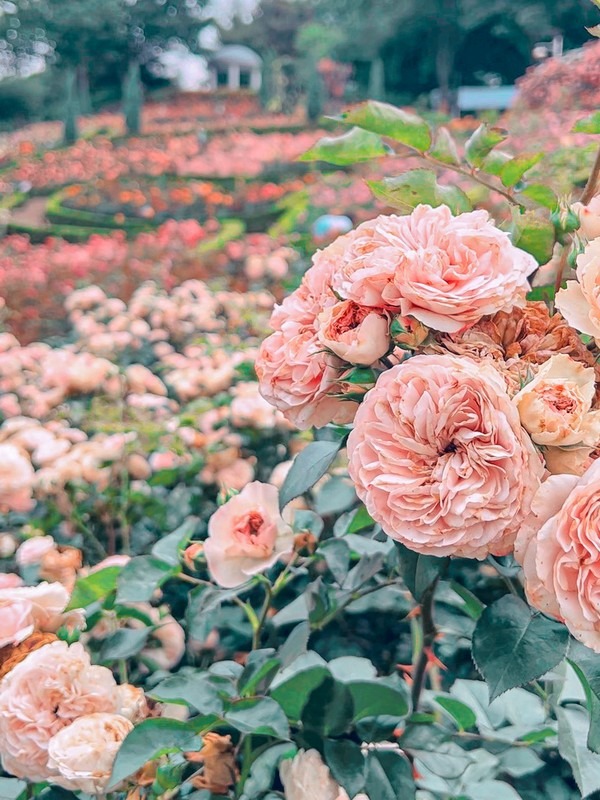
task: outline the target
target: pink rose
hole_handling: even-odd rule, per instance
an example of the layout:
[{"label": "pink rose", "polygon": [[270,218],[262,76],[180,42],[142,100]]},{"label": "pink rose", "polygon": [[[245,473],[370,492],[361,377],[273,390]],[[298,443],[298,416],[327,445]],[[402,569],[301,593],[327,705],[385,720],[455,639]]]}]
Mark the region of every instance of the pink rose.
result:
[{"label": "pink rose", "polygon": [[389,319],[384,315],[352,301],[343,301],[333,306],[329,307],[320,314],[318,320],[319,324],[318,337],[323,346],[345,361],[354,364],[369,366],[386,354],[390,348]]},{"label": "pink rose", "polygon": [[4,769],[17,777],[23,777],[33,782],[53,779],[56,771],[48,767],[48,744],[55,734],[81,716],[98,712],[115,713],[118,706],[117,687],[111,671],[104,667],[91,665],[89,656],[80,643],[69,645],[61,641],[56,641],[30,653],[0,681],[0,756]]},{"label": "pink rose", "polygon": [[520,524],[543,475],[543,462],[520,424],[518,413],[507,394],[502,377],[490,364],[452,356],[416,356],[382,374],[359,408],[348,442],[349,470],[359,495],[373,518],[381,524],[386,533],[416,552],[430,555],[478,558],[509,553]]},{"label": "pink rose", "polygon": [[0,588],[0,647],[20,642],[35,630],[46,632],[54,632],[63,626],[74,628],[84,627],[85,618],[81,609],[64,613],[71,597],[68,591],[62,584],[43,582],[34,587],[22,586]]},{"label": "pink rose", "polygon": [[23,585],[23,581],[21,577],[14,573],[0,573],[0,590],[6,589],[10,589],[18,587]]},{"label": "pink rose", "polygon": [[239,491],[254,479],[254,469],[251,463],[246,459],[242,458],[238,458],[231,463],[217,470],[214,481],[227,490],[232,490]]},{"label": "pink rose", "polygon": [[294,539],[292,529],[280,515],[278,503],[278,491],[274,486],[252,481],[239,494],[234,496],[213,514],[208,525],[208,537],[203,546],[209,570],[214,580],[223,587],[230,588],[242,585],[254,575],[271,567],[281,556],[292,552]]},{"label": "pink rose", "polygon": [[580,223],[579,233],[589,240],[600,238],[600,195],[595,195],[586,206],[579,202],[572,204],[572,210],[578,215]]},{"label": "pink rose", "polygon": [[50,740],[48,746],[48,767],[52,775],[52,782],[72,791],[80,791],[94,795],[103,795],[109,783],[115,759],[122,743],[134,726],[131,721],[123,716],[112,713],[93,713],[79,718],[56,733]]},{"label": "pink rose", "polygon": [[0,507],[5,505],[9,510],[22,512],[29,511],[33,507],[32,490],[32,485],[34,478],[34,470],[29,459],[14,445],[2,443],[0,447]]},{"label": "pink rose", "polygon": [[435,209],[421,204],[408,216],[381,216],[366,222],[334,243],[337,254],[343,241],[344,247],[332,279],[333,290],[341,297],[363,305],[397,310],[402,316],[412,316],[430,328],[446,332],[457,332],[473,324],[486,315],[524,304],[528,287],[527,276],[537,268],[536,259],[511,244],[508,234],[495,227],[486,211],[479,210],[454,216],[445,205]]},{"label": "pink rose", "polygon": [[585,249],[577,258],[577,281],[567,281],[566,288],[559,290],[556,295],[555,302],[556,307],[571,326],[583,333],[594,337],[600,341],[600,238],[590,242]]},{"label": "pink rose", "polygon": [[514,554],[523,567],[527,597],[534,607],[563,621],[574,637],[600,654],[600,619],[598,597],[598,584],[600,572],[600,546],[597,533],[600,527],[600,460],[596,460],[581,478],[573,475],[551,475],[538,490],[531,507],[531,512],[518,536]]},{"label": "pink rose", "polygon": [[16,562],[20,567],[38,564],[42,562],[44,555],[56,547],[55,539],[51,536],[36,536],[26,540],[19,546],[16,555]]}]

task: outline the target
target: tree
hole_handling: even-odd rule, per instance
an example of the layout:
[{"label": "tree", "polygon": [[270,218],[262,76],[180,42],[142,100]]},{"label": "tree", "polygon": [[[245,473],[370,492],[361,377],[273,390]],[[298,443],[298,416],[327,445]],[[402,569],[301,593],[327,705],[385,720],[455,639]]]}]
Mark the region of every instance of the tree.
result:
[{"label": "tree", "polygon": [[65,89],[66,91],[64,115],[64,129],[63,138],[64,144],[69,145],[74,143],[78,137],[78,128],[77,119],[79,112],[79,105],[77,95],[77,82],[75,70],[69,69],[66,73]]},{"label": "tree", "polygon": [[143,101],[143,93],[141,81],[139,64],[136,61],[129,66],[125,80],[123,90],[123,110],[128,133],[137,135],[140,131],[141,119],[141,113]]}]

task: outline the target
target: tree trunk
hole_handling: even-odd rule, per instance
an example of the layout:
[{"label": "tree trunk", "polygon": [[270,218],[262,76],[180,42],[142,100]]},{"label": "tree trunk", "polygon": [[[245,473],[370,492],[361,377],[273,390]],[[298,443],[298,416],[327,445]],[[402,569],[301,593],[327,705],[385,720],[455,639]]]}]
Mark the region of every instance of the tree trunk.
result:
[{"label": "tree trunk", "polygon": [[440,0],[440,6],[437,24],[438,38],[436,56],[436,74],[440,95],[440,110],[446,113],[450,113],[452,104],[451,90],[455,59],[458,47],[459,32],[457,23],[458,11],[458,0]]}]

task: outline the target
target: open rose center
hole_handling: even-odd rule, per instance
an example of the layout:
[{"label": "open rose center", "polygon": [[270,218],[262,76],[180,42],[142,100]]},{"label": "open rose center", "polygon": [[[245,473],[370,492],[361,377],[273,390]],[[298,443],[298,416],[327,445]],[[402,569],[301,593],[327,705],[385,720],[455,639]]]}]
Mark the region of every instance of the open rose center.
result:
[{"label": "open rose center", "polygon": [[272,553],[273,547],[272,538],[270,535],[270,526],[259,509],[253,509],[237,519],[235,522],[234,531],[235,538],[242,551],[248,556],[255,558],[262,558],[267,557]]},{"label": "open rose center", "polygon": [[332,319],[330,324],[328,333],[333,338],[337,338],[347,332],[360,326],[369,313],[372,313],[372,309],[368,309],[357,304],[352,301],[348,301]]},{"label": "open rose center", "polygon": [[559,413],[575,414],[582,405],[583,399],[575,396],[572,390],[562,385],[542,386],[541,395],[545,403],[550,409]]}]

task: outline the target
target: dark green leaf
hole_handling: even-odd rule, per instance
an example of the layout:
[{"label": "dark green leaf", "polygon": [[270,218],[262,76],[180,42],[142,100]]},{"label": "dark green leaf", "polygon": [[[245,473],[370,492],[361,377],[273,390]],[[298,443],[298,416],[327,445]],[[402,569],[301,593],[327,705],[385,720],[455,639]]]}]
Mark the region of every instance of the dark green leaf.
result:
[{"label": "dark green leaf", "polygon": [[353,681],[347,684],[353,699],[354,705],[353,721],[356,722],[362,718],[388,715],[402,717],[406,715],[409,710],[406,691],[403,685],[393,686],[387,684],[381,680],[372,680],[370,681]]},{"label": "dark green leaf", "polygon": [[312,148],[298,158],[299,161],[322,161],[334,164],[339,166],[343,166],[387,155],[388,151],[380,138],[377,134],[355,127],[343,135],[334,137],[324,137],[318,140]]},{"label": "dark green leaf", "polygon": [[153,698],[165,702],[171,702],[182,701],[192,708],[196,709],[202,715],[216,714],[221,715],[223,711],[223,701],[220,696],[217,684],[212,681],[210,673],[198,670],[192,671],[182,670],[177,674],[167,678],[156,685],[149,693]]},{"label": "dark green leaf", "polygon": [[538,678],[559,663],[566,654],[569,638],[567,630],[564,626],[541,615],[515,596],[505,595],[484,610],[477,624],[473,638],[473,660],[488,684],[491,701],[509,689],[520,686]]},{"label": "dark green leaf", "polygon": [[353,591],[361,587],[381,570],[385,560],[385,553],[378,552],[373,554],[366,554],[361,557],[357,565],[350,571],[344,584],[344,588]]},{"label": "dark green leaf", "polygon": [[260,734],[285,739],[289,739],[289,726],[284,712],[280,705],[273,699],[268,697],[243,699],[233,703],[225,715],[225,720],[243,734]]},{"label": "dark green leaf", "polygon": [[281,760],[295,756],[296,748],[292,743],[281,743],[264,750],[253,762],[248,775],[243,785],[243,793],[240,800],[254,800],[259,797],[272,786],[275,773]]},{"label": "dark green leaf", "polygon": [[436,696],[435,700],[452,718],[457,724],[459,730],[463,731],[473,727],[476,723],[477,719],[475,714],[469,706],[454,698],[446,696]]},{"label": "dark green leaf", "polygon": [[342,114],[342,118],[345,122],[392,139],[422,152],[426,152],[431,146],[432,142],[431,132],[427,123],[420,117],[386,103],[372,100],[357,106]]},{"label": "dark green leaf", "polygon": [[152,555],[163,562],[172,566],[178,566],[181,559],[181,553],[197,530],[199,521],[197,517],[189,517],[181,526],[171,533],[163,537],[156,542],[152,548]]},{"label": "dark green leaf", "polygon": [[435,134],[433,145],[429,151],[429,155],[446,164],[457,165],[461,163],[456,144],[449,130],[445,127],[439,127]]},{"label": "dark green leaf", "polygon": [[189,636],[201,643],[215,626],[215,613],[222,603],[230,599],[238,594],[239,589],[228,589],[224,590],[214,587],[201,585],[194,589],[189,596],[186,614]]},{"label": "dark green leaf", "polygon": [[326,739],[324,746],[325,761],[329,767],[334,778],[346,791],[351,799],[362,791],[364,787],[364,778],[365,758],[362,753],[360,745],[348,740],[336,740]]},{"label": "dark green leaf", "polygon": [[585,798],[600,790],[600,755],[592,752],[586,747],[586,738],[589,727],[589,717],[586,710],[580,707],[570,707],[566,708],[558,707],[556,711],[558,722],[558,746],[560,755],[570,764],[576,782],[582,797]]},{"label": "dark green leaf", "polygon": [[271,681],[275,676],[280,666],[280,660],[275,654],[276,651],[272,648],[252,651],[248,656],[243,672],[239,680],[238,687],[241,698],[265,693]]},{"label": "dark green leaf", "polygon": [[121,781],[133,774],[147,762],[155,759],[164,754],[172,752],[197,751],[201,745],[201,741],[190,728],[187,723],[165,718],[153,718],[141,722],[129,733],[120,748],[114,763],[110,782],[109,791]]},{"label": "dark green leaf", "polygon": [[424,593],[447,567],[450,559],[421,555],[409,549],[399,542],[395,542],[399,556],[402,579],[417,602],[421,601]]},{"label": "dark green leaf", "polygon": [[533,255],[540,265],[547,263],[551,258],[555,241],[555,228],[548,219],[538,216],[533,211],[528,211],[523,214],[516,215],[513,221],[512,232],[513,243],[518,247]]},{"label": "dark green leaf", "polygon": [[499,144],[507,138],[508,132],[501,128],[489,126],[487,123],[482,123],[466,142],[465,149],[465,155],[469,164],[475,167],[481,167],[487,155]]},{"label": "dark green leaf", "polygon": [[278,656],[281,662],[282,669],[289,667],[300,655],[306,653],[310,636],[310,624],[306,621],[296,626],[287,637],[279,649]]},{"label": "dark green leaf", "polygon": [[165,581],[176,573],[179,569],[151,555],[135,557],[121,570],[117,580],[117,602],[121,603],[138,602],[145,602],[150,600],[153,594]]},{"label": "dark green leaf", "polygon": [[596,753],[600,753],[600,667],[598,654],[577,642],[572,642],[569,652],[569,662],[575,671],[585,691],[587,705],[590,718],[590,724],[587,741],[588,748]]},{"label": "dark green leaf", "polygon": [[305,729],[314,731],[325,736],[338,736],[345,732],[349,727],[353,718],[354,706],[352,695],[347,686],[335,680],[331,676],[327,676],[311,693],[303,709],[301,719]]},{"label": "dark green leaf", "polygon": [[136,655],[143,649],[152,630],[151,628],[134,629],[120,628],[103,640],[99,656],[101,661],[107,661],[125,659],[131,658]]},{"label": "dark green leaf", "polygon": [[85,577],[77,579],[69,604],[68,609],[81,608],[85,608],[93,603],[101,600],[116,590],[117,580],[122,568],[118,566],[113,566],[104,568],[92,573]]},{"label": "dark green leaf", "polygon": [[356,504],[357,498],[353,483],[347,478],[340,476],[332,476],[321,486],[316,494],[315,501],[315,508],[318,514],[325,516],[336,514],[340,514]]},{"label": "dark green leaf", "polygon": [[305,704],[312,691],[322,683],[329,675],[329,671],[322,659],[313,652],[308,652],[298,657],[277,679],[277,683],[272,684],[270,694],[283,708],[288,718],[295,721],[300,719]]},{"label": "dark green leaf", "polygon": [[295,459],[280,491],[279,496],[280,509],[282,509],[292,500],[308,491],[327,471],[334,461],[342,445],[343,440],[336,441],[315,441],[302,450]]},{"label": "dark green leaf", "polygon": [[474,620],[478,620],[486,606],[471,592],[456,581],[451,581],[450,584],[451,589],[463,600],[464,604],[463,611]]},{"label": "dark green leaf", "polygon": [[365,792],[368,797],[380,800],[415,800],[416,790],[412,773],[412,769],[408,760],[403,754],[391,751],[369,751],[366,757],[365,780]]},{"label": "dark green leaf", "polygon": [[349,546],[343,539],[335,538],[327,541],[320,547],[319,552],[324,557],[328,567],[337,583],[341,586],[347,576],[349,568],[351,553]]},{"label": "dark green leaf", "polygon": [[534,154],[522,154],[508,161],[500,171],[500,177],[503,184],[507,187],[513,187],[521,180],[525,173],[538,163],[543,157],[543,153],[536,153]]},{"label": "dark green leaf", "polygon": [[366,528],[371,527],[375,524],[372,518],[363,504],[357,510],[351,520],[347,528],[347,533],[356,533]]}]

